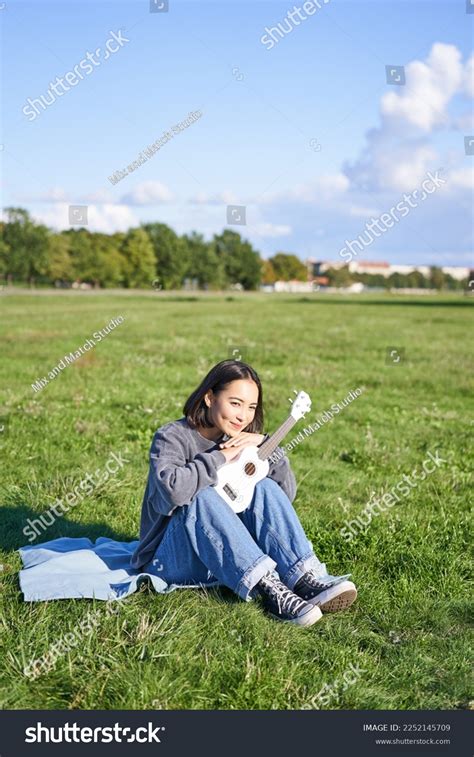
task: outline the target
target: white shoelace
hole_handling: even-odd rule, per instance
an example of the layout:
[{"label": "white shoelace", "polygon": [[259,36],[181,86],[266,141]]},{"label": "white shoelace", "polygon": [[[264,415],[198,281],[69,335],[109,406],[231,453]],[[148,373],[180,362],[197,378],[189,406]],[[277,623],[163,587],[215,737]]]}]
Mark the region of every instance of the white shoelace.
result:
[{"label": "white shoelace", "polygon": [[305,601],[300,598],[296,595],[279,580],[265,577],[265,581],[264,582],[269,594],[276,600],[279,613],[281,614],[283,608],[291,614],[294,614],[306,604]]}]

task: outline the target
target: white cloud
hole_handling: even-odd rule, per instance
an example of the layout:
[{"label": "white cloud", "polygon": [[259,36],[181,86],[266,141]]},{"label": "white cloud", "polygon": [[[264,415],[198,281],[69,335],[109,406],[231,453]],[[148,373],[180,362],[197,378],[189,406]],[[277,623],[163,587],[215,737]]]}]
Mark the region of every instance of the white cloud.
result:
[{"label": "white cloud", "polygon": [[247,204],[241,200],[230,190],[223,190],[222,192],[211,194],[200,192],[194,195],[188,200],[189,204],[206,205],[224,205]]},{"label": "white cloud", "polygon": [[23,201],[33,203],[37,202],[54,203],[83,204],[92,203],[114,203],[113,195],[107,190],[101,189],[84,195],[70,194],[62,187],[53,187],[42,194],[34,196],[30,195],[26,195],[22,197]]},{"label": "white cloud", "polygon": [[327,175],[323,175],[317,178],[315,183],[316,185],[316,190],[323,192],[327,196],[332,196],[344,193],[349,189],[349,182],[346,175],[340,172],[341,173]]},{"label": "white cloud", "polygon": [[216,196],[216,203],[218,204],[223,203],[227,205],[234,204],[242,204],[233,192],[229,190],[225,190]]},{"label": "white cloud", "polygon": [[437,154],[432,148],[425,144],[414,146],[407,144],[399,147],[395,154],[386,152],[380,156],[377,165],[379,185],[396,190],[409,192],[417,188],[426,176],[427,171],[433,167],[433,163],[437,158]]},{"label": "white cloud", "polygon": [[456,46],[437,42],[433,45],[426,62],[415,60],[405,66],[406,84],[386,93],[381,100],[381,115],[393,126],[404,126],[410,124],[427,133],[431,132],[435,126],[447,125],[449,119],[447,107],[454,94],[462,88],[465,74],[461,61],[461,54]]},{"label": "white cloud", "polygon": [[317,177],[310,183],[302,185],[298,185],[291,189],[270,193],[266,193],[258,200],[260,205],[267,204],[274,204],[278,202],[299,201],[318,205],[331,200],[346,193],[349,188],[350,182],[348,178],[343,172],[338,173],[321,175]]},{"label": "white cloud", "polygon": [[63,187],[53,187],[42,194],[36,195],[22,195],[21,199],[25,202],[44,202],[48,203],[63,202],[67,202],[69,199],[65,190]]},{"label": "white cloud", "polygon": [[[139,226],[140,221],[127,206],[118,204],[111,204],[95,205],[88,205],[88,222],[86,226],[90,231],[101,232],[109,234],[119,231],[126,231],[131,227]],[[31,215],[39,222],[58,231],[70,228],[79,228],[69,224],[69,203],[57,203],[52,206],[31,211]]]},{"label": "white cloud", "polygon": [[463,79],[463,90],[465,94],[469,97],[474,98],[474,52],[466,63],[464,68]]},{"label": "white cloud", "polygon": [[345,171],[354,189],[359,189],[365,192],[396,191],[411,191],[419,185],[428,170],[433,169],[435,162],[439,168],[440,160],[438,154],[426,138],[400,140],[380,130],[375,129],[368,132],[367,137],[368,144],[354,165],[345,164]]},{"label": "white cloud", "polygon": [[31,210],[31,216],[39,223],[41,223],[56,230],[61,230],[69,228],[68,217],[68,204],[62,202],[58,203],[49,207]]},{"label": "white cloud", "polygon": [[466,135],[471,133],[474,129],[474,111],[469,111],[462,114],[458,117],[454,118],[452,123],[453,127],[461,132]]},{"label": "white cloud", "polygon": [[140,183],[130,192],[122,196],[121,202],[128,205],[135,205],[139,206],[152,205],[172,202],[175,199],[173,193],[165,185],[157,181],[151,180]]},{"label": "white cloud", "polygon": [[252,224],[249,228],[249,230],[254,232],[262,237],[273,238],[277,238],[282,236],[286,236],[292,233],[292,227],[288,225],[275,224],[268,222],[261,222],[256,224]]},{"label": "white cloud", "polygon": [[209,203],[209,195],[208,195],[204,192],[200,192],[190,198],[189,202],[192,204],[204,205]]},{"label": "white cloud", "polygon": [[474,188],[474,167],[469,166],[450,171],[447,176],[447,181],[446,188],[449,190],[455,188],[459,188],[473,190]]},{"label": "white cloud", "polygon": [[99,206],[90,204],[88,217],[90,230],[99,231],[106,233],[113,233],[116,231],[127,231],[130,227],[139,225],[139,220],[131,210],[126,205],[120,204],[104,204]]},{"label": "white cloud", "polygon": [[114,197],[110,191],[106,189],[100,189],[96,191],[85,195],[80,199],[85,203],[110,203],[114,204]]},{"label": "white cloud", "polygon": [[379,209],[372,207],[366,207],[355,205],[350,205],[348,212],[350,216],[355,217],[369,218],[380,215],[381,211]]},{"label": "white cloud", "polygon": [[417,187],[427,171],[443,166],[443,162],[432,142],[432,135],[441,129],[465,131],[470,121],[467,114],[455,117],[450,116],[448,107],[455,95],[465,96],[472,93],[473,56],[463,65],[460,52],[455,45],[435,42],[425,61],[414,60],[406,65],[406,85],[393,87],[382,96],[380,105],[381,126],[368,131],[366,135],[367,144],[358,159],[353,163],[345,163],[343,168],[353,187],[364,192],[411,191]]}]

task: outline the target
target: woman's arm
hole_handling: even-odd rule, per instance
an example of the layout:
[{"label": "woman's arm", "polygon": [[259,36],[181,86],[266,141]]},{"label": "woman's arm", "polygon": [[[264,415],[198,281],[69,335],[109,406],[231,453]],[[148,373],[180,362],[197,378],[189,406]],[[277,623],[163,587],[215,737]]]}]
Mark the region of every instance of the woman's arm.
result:
[{"label": "woman's arm", "polygon": [[215,450],[197,453],[192,461],[186,461],[184,444],[182,438],[176,430],[170,429],[162,429],[155,432],[150,451],[150,475],[152,486],[156,493],[152,492],[152,501],[158,511],[165,515],[169,515],[178,506],[189,504],[193,497],[202,489],[217,482],[217,470],[226,463],[226,456],[219,450]]}]

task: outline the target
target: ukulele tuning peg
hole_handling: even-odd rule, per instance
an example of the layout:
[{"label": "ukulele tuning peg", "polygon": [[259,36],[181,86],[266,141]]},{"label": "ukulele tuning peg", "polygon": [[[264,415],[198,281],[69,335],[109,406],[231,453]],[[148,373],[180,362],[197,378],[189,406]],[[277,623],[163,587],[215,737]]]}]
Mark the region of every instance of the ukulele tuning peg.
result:
[{"label": "ukulele tuning peg", "polygon": [[289,397],[288,400],[291,404],[292,402],[293,401],[291,397]]},{"label": "ukulele tuning peg", "polygon": [[293,391],[296,396],[298,393],[298,392],[295,388]]}]

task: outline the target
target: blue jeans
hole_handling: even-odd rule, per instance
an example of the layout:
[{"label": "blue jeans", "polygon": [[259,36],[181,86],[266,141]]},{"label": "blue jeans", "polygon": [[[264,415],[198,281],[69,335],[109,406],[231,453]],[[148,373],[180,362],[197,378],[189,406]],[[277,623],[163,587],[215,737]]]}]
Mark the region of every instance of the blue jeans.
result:
[{"label": "blue jeans", "polygon": [[246,601],[252,601],[252,589],[267,571],[276,570],[284,583],[291,589],[307,569],[314,568],[320,576],[326,573],[325,568],[315,556],[297,515],[287,495],[275,481],[267,477],[256,485],[252,502],[246,510],[237,514],[228,506],[211,486],[200,491],[189,504],[178,507],[174,512],[152,560],[143,568],[144,572],[156,574],[168,584],[183,586],[206,586],[225,585]]}]

